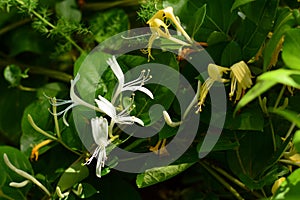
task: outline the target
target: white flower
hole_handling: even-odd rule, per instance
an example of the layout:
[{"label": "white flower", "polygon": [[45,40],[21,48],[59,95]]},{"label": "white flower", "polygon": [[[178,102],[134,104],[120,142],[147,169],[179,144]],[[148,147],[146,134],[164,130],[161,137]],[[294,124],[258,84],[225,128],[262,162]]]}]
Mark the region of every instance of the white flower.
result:
[{"label": "white flower", "polygon": [[97,146],[97,148],[95,149],[93,154],[85,164],[86,165],[90,164],[93,159],[93,158],[97,157],[96,174],[100,179],[101,175],[101,171],[102,167],[104,167],[106,159],[107,159],[106,152],[106,147],[109,143],[108,136],[108,123],[106,119],[102,117],[91,118],[91,124],[93,137]]},{"label": "white flower", "polygon": [[95,101],[97,104],[100,110],[106,114],[110,117],[113,123],[126,124],[132,124],[135,122],[143,126],[144,126],[144,124],[142,120],[136,117],[132,116],[129,115],[129,110],[131,106],[131,105],[126,108],[122,111],[117,114],[116,108],[115,108],[113,104],[100,95],[97,97],[100,99],[95,99]]},{"label": "white flower", "polygon": [[120,66],[119,65],[114,55],[113,57],[107,60],[107,64],[110,65],[111,68],[113,72],[117,78],[119,83],[118,82],[118,86],[112,98],[112,103],[115,103],[116,100],[119,95],[120,94],[124,91],[131,91],[133,92],[138,90],[146,94],[151,98],[153,99],[153,95],[151,91],[144,87],[143,88],[144,83],[152,78],[150,74],[150,70],[147,71],[143,70],[138,78],[134,80],[127,83],[125,83],[125,78]]},{"label": "white flower", "polygon": [[74,79],[75,80],[71,80],[70,94],[70,98],[72,99],[68,100],[56,99],[48,97],[46,98],[49,98],[51,105],[58,106],[68,104],[72,104],[67,107],[67,108],[60,112],[56,113],[53,114],[58,115],[64,114],[63,115],[63,121],[67,127],[69,125],[66,119],[66,113],[72,108],[76,106],[81,105],[88,107],[92,109],[95,109],[99,111],[98,108],[84,101],[77,96],[75,92],[75,85],[78,81],[80,78],[80,74],[78,73]]}]

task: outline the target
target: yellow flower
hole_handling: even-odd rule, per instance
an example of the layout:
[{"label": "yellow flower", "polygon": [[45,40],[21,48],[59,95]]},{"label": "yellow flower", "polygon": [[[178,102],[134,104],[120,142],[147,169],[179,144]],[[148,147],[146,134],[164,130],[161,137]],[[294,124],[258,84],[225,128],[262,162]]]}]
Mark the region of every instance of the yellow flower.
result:
[{"label": "yellow flower", "polygon": [[[172,7],[168,7],[166,8],[158,11],[151,19],[147,21],[147,24],[149,24],[152,34],[149,40],[146,51],[143,51],[144,53],[148,53],[148,59],[153,58],[151,54],[151,50],[154,40],[160,37],[162,37],[170,40],[181,45],[190,45],[188,44],[193,42],[192,41],[188,34],[185,31],[180,24],[179,20],[176,17],[173,12],[173,8]],[[177,29],[186,39],[189,43],[183,41],[178,39],[171,36],[168,29],[168,25],[164,22],[167,19],[173,22]],[[161,27],[162,28],[164,29],[162,31]]]},{"label": "yellow flower", "polygon": [[253,83],[252,82],[251,78],[252,78],[250,69],[249,69],[247,65],[244,61],[241,61],[235,64],[230,67],[231,71],[230,75],[231,81],[231,89],[229,95],[231,101],[234,94],[235,93],[236,93],[235,100],[235,102],[239,100],[246,89],[251,87]]},{"label": "yellow flower", "polygon": [[199,108],[197,112],[201,112],[202,110],[202,105],[204,105],[205,100],[210,88],[211,88],[213,84],[215,81],[224,83],[228,81],[227,79],[223,79],[222,77],[224,73],[228,73],[226,72],[231,70],[228,68],[219,66],[215,64],[209,64],[208,67],[208,74],[209,76],[201,87],[200,90],[200,96],[198,104]]}]

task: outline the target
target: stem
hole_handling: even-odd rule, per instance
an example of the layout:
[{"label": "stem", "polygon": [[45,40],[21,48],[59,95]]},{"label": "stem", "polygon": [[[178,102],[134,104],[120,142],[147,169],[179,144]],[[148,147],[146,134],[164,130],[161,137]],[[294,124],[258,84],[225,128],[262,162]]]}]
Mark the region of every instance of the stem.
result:
[{"label": "stem", "polygon": [[281,90],[279,94],[275,103],[274,108],[275,110],[277,108],[279,104],[284,92],[286,88],[286,85],[283,85]]},{"label": "stem", "polygon": [[82,9],[87,10],[103,10],[114,7],[119,6],[135,6],[139,5],[139,1],[137,0],[125,0],[121,1],[109,2],[89,3],[85,3],[82,7]]},{"label": "stem", "polygon": [[26,172],[15,167],[9,160],[6,153],[4,153],[3,158],[6,165],[13,171],[23,177],[31,181],[39,187],[49,196],[51,196],[51,194],[46,187],[39,182],[36,178]]},{"label": "stem", "polygon": [[20,85],[18,85],[18,89],[19,89],[23,91],[30,92],[34,92],[38,90],[36,88],[32,88]]},{"label": "stem", "polygon": [[209,173],[213,176],[227,189],[233,194],[236,199],[240,200],[244,200],[244,198],[229,184],[220,176],[207,166],[205,163],[199,162]]},{"label": "stem", "polygon": [[253,195],[260,199],[264,197],[258,193],[254,191],[252,191],[248,188],[247,187],[244,183],[240,182],[240,181],[229,174],[224,170],[214,165],[207,162],[205,162],[206,164],[210,166],[218,172],[227,178],[234,183],[239,186],[243,189],[249,192],[252,192]]},{"label": "stem", "polygon": [[204,16],[207,17],[208,20],[221,32],[225,34],[227,34],[213,21],[215,20],[212,20],[208,15]]},{"label": "stem", "polygon": [[[236,151],[236,155],[240,166],[244,174],[246,174],[246,171],[243,165],[239,152],[239,146]],[[236,141],[238,141],[236,134],[237,133],[234,134],[235,136]]]},{"label": "stem", "polygon": [[0,29],[0,35],[6,34],[5,33],[10,31],[29,22],[32,20],[28,18],[26,19],[24,19],[8,25],[9,26],[3,27],[5,28]]},{"label": "stem", "polygon": [[147,138],[143,138],[136,140],[124,148],[124,150],[129,151],[142,143],[148,140]]},{"label": "stem", "polygon": [[0,59],[0,68],[6,67],[8,65],[13,64],[18,65],[21,69],[26,70],[27,68],[31,69],[29,71],[29,73],[33,74],[44,75],[54,79],[69,83],[73,78],[72,75],[70,75],[66,73],[40,67],[36,66],[29,66],[14,60],[5,55],[0,55],[4,57],[4,60]]},{"label": "stem", "polygon": [[55,128],[58,139],[61,139],[61,136],[58,122],[58,118],[56,112],[57,114],[57,107],[55,106],[56,102],[56,98],[55,97],[51,100],[53,101],[53,105],[52,107],[54,120]]},{"label": "stem", "polygon": [[67,145],[60,139],[58,139],[57,142],[58,142],[68,150],[74,153],[75,154],[79,155],[77,156],[82,156],[82,154],[74,150]]},{"label": "stem", "polygon": [[285,140],[290,136],[292,132],[296,125],[296,123],[292,123],[285,137]]},{"label": "stem", "polygon": [[[40,15],[40,14],[33,10],[30,12],[34,15],[44,23],[49,26],[53,29],[57,28],[55,27],[57,26],[55,26],[47,20]],[[65,36],[65,39],[69,41],[79,52],[84,53],[84,50],[75,43],[74,40],[72,40],[70,36],[68,36],[64,33],[63,32],[59,32],[64,38]],[[21,0],[16,0],[19,4],[24,5],[24,2]]]},{"label": "stem", "polygon": [[273,150],[276,151],[277,147],[276,143],[275,134],[274,128],[271,118],[269,118],[270,127],[272,136],[273,146]]}]

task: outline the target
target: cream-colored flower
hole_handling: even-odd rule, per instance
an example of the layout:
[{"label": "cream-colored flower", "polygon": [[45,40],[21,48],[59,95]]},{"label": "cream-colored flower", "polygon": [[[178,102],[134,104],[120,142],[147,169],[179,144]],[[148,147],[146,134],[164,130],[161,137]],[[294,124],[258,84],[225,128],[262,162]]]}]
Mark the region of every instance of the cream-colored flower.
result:
[{"label": "cream-colored flower", "polygon": [[[149,39],[148,45],[146,51],[142,51],[145,53],[148,53],[148,59],[153,58],[151,54],[151,50],[154,40],[160,37],[162,37],[170,40],[181,45],[187,45],[187,46],[192,43],[192,40],[188,34],[184,30],[176,16],[174,15],[172,7],[168,7],[166,8],[158,11],[151,19],[147,21],[147,24],[149,24],[152,34]],[[170,20],[176,27],[179,32],[185,37],[188,42],[188,43],[178,39],[174,37],[170,34],[168,29],[168,25],[164,22],[166,19]]]},{"label": "cream-colored flower", "polygon": [[201,112],[202,110],[202,105],[204,105],[205,100],[210,88],[211,88],[213,84],[215,81],[224,83],[228,81],[227,79],[223,79],[222,77],[224,73],[226,73],[231,70],[228,68],[219,66],[215,64],[209,64],[208,67],[208,74],[209,76],[201,87],[200,90],[200,96],[198,104],[199,108],[197,112]]},{"label": "cream-colored flower", "polygon": [[230,67],[231,71],[230,75],[231,81],[231,89],[229,95],[231,101],[234,94],[235,93],[236,93],[235,100],[235,102],[239,100],[246,89],[251,87],[253,83],[252,82],[251,78],[252,78],[250,69],[249,69],[247,65],[244,61],[241,61],[235,64]]}]

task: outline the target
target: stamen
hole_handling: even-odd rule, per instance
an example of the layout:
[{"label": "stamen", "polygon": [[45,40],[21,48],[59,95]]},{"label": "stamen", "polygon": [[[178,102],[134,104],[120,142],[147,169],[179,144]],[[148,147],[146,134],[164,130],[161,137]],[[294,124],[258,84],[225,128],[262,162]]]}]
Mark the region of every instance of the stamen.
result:
[{"label": "stamen", "polygon": [[100,150],[100,146],[97,146],[97,147],[94,151],[92,155],[88,160],[88,161],[85,162],[84,165],[88,165],[92,162],[93,158],[96,158],[97,157]]}]

